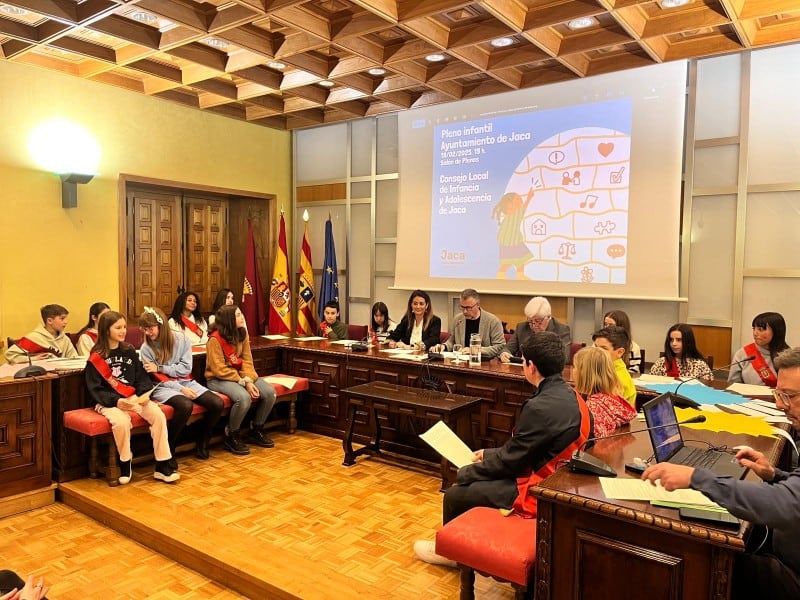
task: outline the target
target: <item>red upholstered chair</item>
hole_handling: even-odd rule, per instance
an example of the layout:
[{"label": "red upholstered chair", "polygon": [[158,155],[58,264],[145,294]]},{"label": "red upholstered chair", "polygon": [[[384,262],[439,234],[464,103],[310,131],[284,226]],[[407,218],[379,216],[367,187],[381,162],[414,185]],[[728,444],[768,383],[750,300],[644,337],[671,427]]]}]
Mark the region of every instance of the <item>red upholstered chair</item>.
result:
[{"label": "red upholstered chair", "polygon": [[125,342],[132,345],[136,349],[140,349],[143,342],[143,335],[141,331],[138,326],[128,326],[126,333]]},{"label": "red upholstered chair", "polygon": [[359,341],[363,340],[367,337],[368,331],[368,325],[361,325],[347,324],[348,334],[348,339],[353,340]]},{"label": "red upholstered chair", "polygon": [[448,331],[441,331],[440,334],[440,339],[439,343],[443,344],[449,339],[450,335]]},{"label": "red upholstered chair", "polygon": [[460,600],[474,600],[474,571],[500,580],[510,582],[516,591],[516,598],[520,599],[533,596],[536,552],[536,519],[525,519],[515,514],[505,517],[497,508],[479,507],[470,510],[454,519],[441,528],[436,535],[436,553],[458,563],[461,573]]},{"label": "red upholstered chair", "polygon": [[586,343],[576,342],[572,342],[570,345],[570,351],[569,355],[568,366],[573,364],[574,355],[580,350],[586,346]]},{"label": "red upholstered chair", "polygon": [[504,333],[504,338],[506,343],[506,345],[513,336],[513,333]]}]

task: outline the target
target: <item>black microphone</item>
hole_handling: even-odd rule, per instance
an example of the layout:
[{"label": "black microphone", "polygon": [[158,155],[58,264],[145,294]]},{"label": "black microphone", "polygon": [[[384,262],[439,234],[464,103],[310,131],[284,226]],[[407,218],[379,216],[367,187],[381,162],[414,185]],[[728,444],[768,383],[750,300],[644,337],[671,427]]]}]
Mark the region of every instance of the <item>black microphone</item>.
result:
[{"label": "black microphone", "polygon": [[44,375],[48,372],[43,367],[36,365],[32,365],[32,361],[30,353],[26,350],[22,349],[28,359],[29,365],[18,371],[14,374],[14,379],[20,379]]},{"label": "black microphone", "polygon": [[[693,408],[697,409],[701,406],[697,402],[684,396],[679,395],[678,391],[683,384],[693,380],[699,380],[701,376],[699,375],[681,381],[676,387],[674,391],[669,393],[671,397],[674,406],[684,408]],[[741,360],[735,361],[730,364],[710,370],[712,374],[716,371],[728,368],[734,365],[747,363],[756,359],[755,355],[750,355]]]},{"label": "black microphone", "polygon": [[596,441],[640,433],[652,430],[679,425],[698,423],[702,423],[706,421],[706,415],[697,415],[683,421],[649,427],[643,429],[589,438],[577,449],[569,461],[567,466],[571,471],[601,476],[616,477],[617,472],[601,460],[583,451],[587,445]]}]

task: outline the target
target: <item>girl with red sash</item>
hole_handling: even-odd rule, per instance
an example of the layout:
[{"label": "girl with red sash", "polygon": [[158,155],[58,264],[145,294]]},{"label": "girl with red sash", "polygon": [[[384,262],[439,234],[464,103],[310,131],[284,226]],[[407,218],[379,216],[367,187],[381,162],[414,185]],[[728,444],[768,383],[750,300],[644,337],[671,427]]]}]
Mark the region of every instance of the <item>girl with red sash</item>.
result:
[{"label": "girl with red sash", "polygon": [[179,295],[174,304],[169,320],[169,326],[172,330],[185,335],[192,345],[201,345],[206,343],[208,339],[208,326],[202,314],[200,307],[199,298],[197,294],[187,290]]},{"label": "girl with red sash", "polygon": [[106,311],[98,320],[98,341],[92,349],[84,372],[88,396],[93,403],[95,410],[109,420],[121,463],[120,485],[128,483],[132,476],[132,455],[130,445],[131,420],[130,413],[136,413],[149,423],[156,463],[154,478],[169,483],[176,481],[181,477],[170,465],[171,454],[167,438],[166,418],[158,404],[149,400],[146,394],[152,391],[153,386],[132,346],[124,342],[127,329],[125,317],[118,312]]},{"label": "girl with red sash", "polygon": [[[535,388],[533,397],[524,402],[512,436],[503,446],[475,451],[472,463],[458,470],[458,484],[449,488],[443,497],[443,522],[446,523],[474,507],[482,506],[513,510],[524,517],[533,517],[536,513],[535,498],[528,496],[528,489],[552,473],[578,448],[591,436],[591,417],[585,403],[576,392],[567,385],[562,376],[565,360],[562,342],[559,336],[552,332],[533,332],[521,347],[524,360],[523,371],[526,378]],[[422,560],[436,564],[452,564],[435,553],[435,541],[421,540],[414,544],[415,555]]]},{"label": "girl with red sash", "polygon": [[614,365],[607,351],[596,347],[587,347],[576,353],[573,359],[573,377],[575,390],[584,397],[588,408],[593,418],[595,437],[602,437],[613,433],[617,428],[630,422],[636,415],[636,409],[622,397],[622,387],[614,369]]},{"label": "girl with red sash", "polygon": [[166,326],[167,318],[160,308],[145,307],[139,321],[145,340],[139,352],[145,369],[152,379],[161,383],[151,396],[154,401],[172,406],[174,413],[168,425],[168,439],[173,457],[178,439],[193,411],[193,404],[198,404],[206,409],[196,444],[196,456],[202,460],[209,459],[209,443],[210,437],[223,409],[223,401],[219,396],[192,379],[192,346],[184,335],[173,331]]},{"label": "girl with red sash", "polygon": [[[225,305],[215,313],[214,326],[206,347],[207,358],[205,375],[209,389],[227,395],[232,402],[224,446],[226,450],[238,455],[250,454],[246,442],[269,448],[274,446],[274,442],[263,432],[263,426],[275,402],[275,390],[269,383],[259,377],[254,368],[249,339],[245,326],[244,318],[238,307]],[[253,401],[257,401],[250,429],[244,439],[240,434],[240,429]]]},{"label": "girl with red sash", "polygon": [[678,322],[669,328],[665,342],[663,355],[653,365],[650,370],[650,374],[678,378],[694,378],[712,380],[713,374],[703,355],[697,348],[693,331],[690,325]]},{"label": "girl with red sash", "polygon": [[87,324],[78,332],[78,341],[76,345],[77,352],[81,356],[89,356],[91,350],[96,343],[98,338],[97,331],[97,323],[99,318],[102,313],[110,309],[109,305],[103,302],[94,302],[89,309],[89,315]]},{"label": "girl with red sash", "polygon": [[[748,344],[738,350],[733,357],[734,364],[730,367],[728,381],[757,385],[764,385],[774,389],[777,383],[777,374],[773,362],[776,355],[789,347],[786,341],[786,323],[781,314],[774,312],[766,312],[756,315],[752,322],[753,343]],[[746,362],[749,356],[755,357],[752,361]]]}]

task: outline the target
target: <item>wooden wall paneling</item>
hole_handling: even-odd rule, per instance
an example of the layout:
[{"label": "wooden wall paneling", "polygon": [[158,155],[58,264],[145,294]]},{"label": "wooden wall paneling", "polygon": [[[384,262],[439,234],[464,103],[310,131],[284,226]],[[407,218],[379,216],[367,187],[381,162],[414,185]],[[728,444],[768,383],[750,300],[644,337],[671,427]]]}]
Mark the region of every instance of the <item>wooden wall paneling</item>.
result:
[{"label": "wooden wall paneling", "polygon": [[184,256],[186,279],[185,287],[198,294],[201,310],[208,313],[212,308],[214,299],[220,288],[227,287],[226,282],[227,229],[223,225],[227,204],[226,200],[185,195],[184,202],[186,243]]},{"label": "wooden wall paneling", "polygon": [[302,186],[298,186],[295,191],[297,203],[321,201],[334,200],[344,200],[347,196],[347,185],[344,181],[340,183],[336,183]]},{"label": "wooden wall paneling", "polygon": [[730,327],[723,327],[699,325],[692,325],[693,330],[698,348],[704,356],[710,355],[714,357],[714,366],[718,367],[726,365],[731,362],[731,354],[732,332]]},{"label": "wooden wall paneling", "polygon": [[127,251],[129,266],[127,316],[128,320],[136,320],[145,306],[158,306],[170,314],[179,286],[183,285],[182,268],[182,218],[179,195],[132,188],[128,193],[127,205],[129,230]]}]

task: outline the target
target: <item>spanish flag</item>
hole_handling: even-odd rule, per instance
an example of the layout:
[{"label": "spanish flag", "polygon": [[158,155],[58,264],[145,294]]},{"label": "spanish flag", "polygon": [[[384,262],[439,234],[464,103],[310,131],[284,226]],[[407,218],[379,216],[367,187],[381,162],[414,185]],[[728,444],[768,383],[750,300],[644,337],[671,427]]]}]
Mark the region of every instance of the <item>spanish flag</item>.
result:
[{"label": "spanish flag", "polygon": [[276,253],[269,299],[269,332],[273,334],[291,333],[291,295],[288,274],[288,258],[284,215],[281,211],[279,230],[279,241]]},{"label": "spanish flag", "polygon": [[307,222],[306,221],[300,259],[300,268],[298,288],[298,299],[297,334],[303,336],[312,336],[316,334],[314,279],[312,267],[311,250],[308,234]]}]

